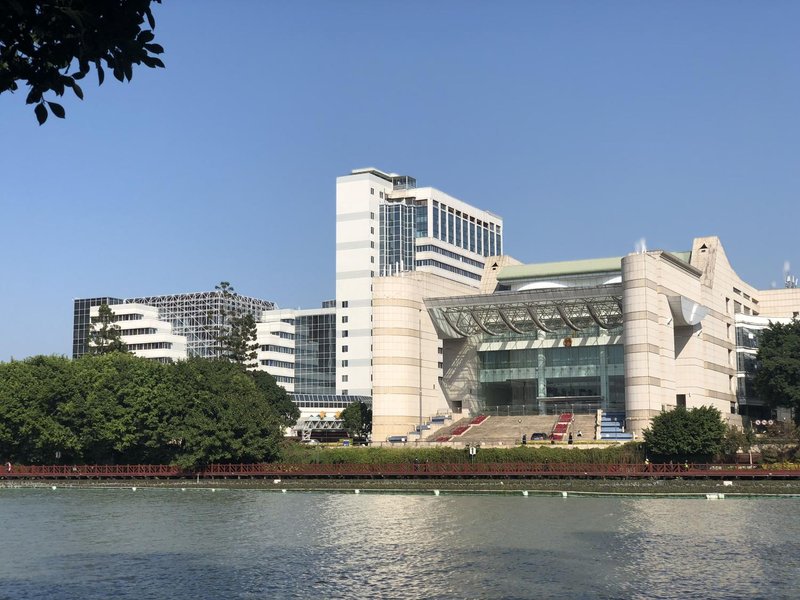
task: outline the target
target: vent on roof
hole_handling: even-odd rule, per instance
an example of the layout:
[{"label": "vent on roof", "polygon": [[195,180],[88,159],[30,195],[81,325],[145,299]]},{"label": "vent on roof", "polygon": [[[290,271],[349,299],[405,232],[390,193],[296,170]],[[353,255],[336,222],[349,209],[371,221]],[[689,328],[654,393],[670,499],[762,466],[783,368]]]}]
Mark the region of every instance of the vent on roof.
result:
[{"label": "vent on roof", "polygon": [[491,268],[493,271],[497,269],[498,268],[498,264],[496,263],[494,263]]},{"label": "vent on roof", "polygon": [[706,244],[702,244],[700,248],[701,253],[702,252],[704,252],[708,249],[707,248]]}]

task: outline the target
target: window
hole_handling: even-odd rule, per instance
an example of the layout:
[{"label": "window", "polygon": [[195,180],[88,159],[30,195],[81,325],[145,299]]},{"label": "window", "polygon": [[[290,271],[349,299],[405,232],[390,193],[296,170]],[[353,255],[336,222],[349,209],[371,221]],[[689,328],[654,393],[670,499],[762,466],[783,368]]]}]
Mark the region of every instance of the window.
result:
[{"label": "window", "polygon": [[348,391],[347,389],[343,389],[342,391],[342,395],[348,395]]},{"label": "window", "polygon": [[342,351],[343,353],[347,353],[349,351],[349,347],[347,345],[343,345],[342,347]]},{"label": "window", "polygon": [[379,196],[382,200],[384,197],[384,192],[382,191],[379,192]]},{"label": "window", "polygon": [[342,375],[342,382],[348,382],[349,378],[349,376],[347,375]]},{"label": "window", "polygon": [[375,248],[375,242],[373,241],[370,242],[370,247],[373,248]]},{"label": "window", "polygon": [[341,321],[343,323],[348,323],[349,319],[349,317],[345,315],[346,316],[342,316]]},{"label": "window", "polygon": [[370,227],[370,233],[373,234],[375,233],[375,231],[374,227]]},{"label": "window", "polygon": [[373,195],[374,195],[374,188],[370,188],[370,194]]},{"label": "window", "polygon": [[375,220],[375,214],[374,212],[370,212],[370,219]]},{"label": "window", "polygon": [[347,301],[342,301],[342,308],[348,308],[349,304],[349,302]]},{"label": "window", "polygon": [[342,337],[345,338],[349,337],[349,333],[348,330],[343,330],[342,333]]},{"label": "window", "polygon": [[370,256],[371,263],[374,263],[375,262],[375,258],[374,256]]},{"label": "window", "polygon": [[342,360],[341,362],[341,366],[344,367],[348,367],[349,363],[349,361],[347,360]]}]

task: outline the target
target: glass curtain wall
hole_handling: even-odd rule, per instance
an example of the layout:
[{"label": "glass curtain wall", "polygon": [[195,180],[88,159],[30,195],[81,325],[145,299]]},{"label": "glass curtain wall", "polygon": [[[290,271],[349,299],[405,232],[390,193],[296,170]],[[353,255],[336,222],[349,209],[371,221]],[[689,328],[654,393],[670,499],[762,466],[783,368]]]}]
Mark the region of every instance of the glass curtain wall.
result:
[{"label": "glass curtain wall", "polygon": [[[599,409],[609,412],[624,412],[624,381],[623,346],[619,344],[584,346],[577,345],[515,350],[499,350],[479,352],[478,377],[479,383],[478,398],[484,409],[491,412],[507,410],[509,414],[552,414],[565,411],[589,413]],[[562,337],[572,339],[565,331]]]},{"label": "glass curtain wall", "polygon": [[[405,202],[401,202],[381,205],[379,214],[380,240],[380,275],[385,276],[400,272],[414,270],[415,266],[415,234],[417,222],[416,217],[417,207],[409,201]],[[420,207],[421,212],[427,209]]]},{"label": "glass curtain wall", "polygon": [[318,314],[314,315],[299,316],[295,320],[295,352],[294,367],[295,371],[294,386],[295,394],[335,394],[336,336],[336,314]]}]

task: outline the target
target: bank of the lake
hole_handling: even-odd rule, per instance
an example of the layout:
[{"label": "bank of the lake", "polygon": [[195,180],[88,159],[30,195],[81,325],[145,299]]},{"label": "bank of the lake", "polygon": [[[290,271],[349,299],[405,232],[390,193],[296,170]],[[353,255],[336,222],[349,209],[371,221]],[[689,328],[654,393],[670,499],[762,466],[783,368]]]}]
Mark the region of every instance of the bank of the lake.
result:
[{"label": "bank of the lake", "polygon": [[561,492],[589,495],[684,496],[703,496],[707,494],[723,494],[727,497],[748,496],[800,496],[800,480],[733,480],[727,485],[721,480],[639,479],[589,479],[531,478],[525,479],[496,477],[492,478],[444,479],[380,479],[376,478],[342,479],[286,479],[276,480],[254,479],[182,479],[80,480],[32,480],[0,481],[0,488],[40,488],[75,489],[128,488],[146,489],[150,488],[226,490],[244,489],[280,492],[285,491],[307,492],[311,491],[352,493],[356,490],[367,493],[433,493],[435,489],[442,493],[494,493],[498,494],[527,492],[557,495]]}]

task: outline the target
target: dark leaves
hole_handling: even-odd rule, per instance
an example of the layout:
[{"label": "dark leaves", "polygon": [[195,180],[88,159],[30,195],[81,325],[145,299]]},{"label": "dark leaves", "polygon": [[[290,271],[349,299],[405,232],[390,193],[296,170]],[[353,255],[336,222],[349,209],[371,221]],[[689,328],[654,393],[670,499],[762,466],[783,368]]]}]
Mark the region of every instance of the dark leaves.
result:
[{"label": "dark leaves", "polygon": [[35,115],[38,121],[39,125],[42,125],[46,121],[48,117],[48,113],[46,108],[43,103],[39,103],[34,109]]},{"label": "dark leaves", "polygon": [[[24,84],[28,89],[26,103],[33,105],[38,122],[43,124],[49,111],[60,117],[59,109],[48,108],[47,97],[51,94],[61,96],[70,87],[80,100],[84,95],[82,88],[75,83],[88,74],[92,66],[97,69],[98,85],[102,85],[105,76],[104,69],[110,69],[119,81],[131,81],[135,65],[143,65],[150,68],[164,68],[164,63],[153,55],[163,54],[163,47],[155,41],[154,28],[155,20],[149,6],[161,0],[129,0],[123,1],[85,0],[0,0],[0,4],[12,16],[2,15],[4,9],[0,8],[0,48],[3,54],[0,72],[0,93],[14,91]],[[78,68],[67,74],[77,64]]]},{"label": "dark leaves", "polygon": [[163,62],[159,58],[146,56],[142,58],[142,62],[147,66],[153,68],[164,68],[165,66]]},{"label": "dark leaves", "polygon": [[54,115],[59,118],[65,118],[65,111],[63,107],[59,104],[54,102],[47,102],[47,104]]}]

